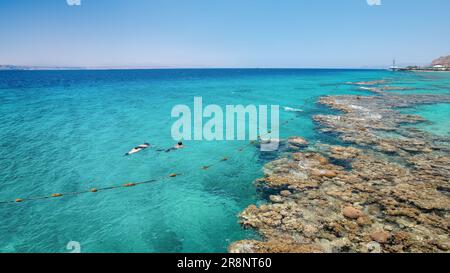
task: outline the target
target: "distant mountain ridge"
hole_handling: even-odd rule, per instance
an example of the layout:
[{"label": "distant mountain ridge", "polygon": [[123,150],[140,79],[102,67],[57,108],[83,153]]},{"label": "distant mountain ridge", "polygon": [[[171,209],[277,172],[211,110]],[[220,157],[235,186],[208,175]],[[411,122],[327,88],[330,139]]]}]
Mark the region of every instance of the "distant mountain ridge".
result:
[{"label": "distant mountain ridge", "polygon": [[26,66],[8,65],[0,65],[0,70],[68,70],[83,69],[85,68],[77,67],[58,67],[34,66]]},{"label": "distant mountain ridge", "polygon": [[442,65],[445,66],[450,67],[450,55],[446,56],[444,56],[434,60],[431,65],[432,66],[438,65]]},{"label": "distant mountain ridge", "polygon": [[126,66],[105,66],[81,67],[77,67],[55,66],[30,66],[8,65],[0,65],[0,71],[9,70],[115,70],[138,69],[162,69],[171,68],[173,67],[157,66],[147,66],[149,67],[144,66],[140,67]]}]

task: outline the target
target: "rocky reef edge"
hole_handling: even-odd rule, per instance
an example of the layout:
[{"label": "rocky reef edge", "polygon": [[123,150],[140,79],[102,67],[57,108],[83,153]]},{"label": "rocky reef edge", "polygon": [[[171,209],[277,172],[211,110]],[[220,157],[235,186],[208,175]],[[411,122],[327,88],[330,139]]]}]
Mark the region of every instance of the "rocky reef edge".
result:
[{"label": "rocky reef edge", "polygon": [[344,145],[311,144],[299,137],[293,137],[285,141],[290,150],[264,166],[264,176],[254,182],[255,186],[268,197],[267,203],[258,206],[250,205],[238,216],[242,227],[254,229],[261,235],[261,240],[243,240],[232,243],[229,247],[230,253],[319,253],[342,252],[386,253],[401,252],[450,252],[450,180],[450,139],[430,134],[407,125],[426,121],[419,116],[402,114],[398,109],[404,107],[450,101],[450,95],[407,95],[388,93],[389,87],[380,81],[355,84],[375,94],[366,96],[332,96],[322,97],[319,103],[339,111],[340,115],[316,115],[314,119],[322,133],[335,135]]}]

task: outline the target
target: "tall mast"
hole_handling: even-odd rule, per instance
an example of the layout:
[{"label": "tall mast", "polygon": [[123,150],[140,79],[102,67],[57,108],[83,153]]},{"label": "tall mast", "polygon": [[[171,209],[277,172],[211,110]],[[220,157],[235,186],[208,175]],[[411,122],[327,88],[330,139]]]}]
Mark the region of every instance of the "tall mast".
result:
[{"label": "tall mast", "polygon": [[397,71],[398,69],[396,65],[396,60],[394,57],[393,61],[393,65],[392,63],[391,70],[393,71]]}]

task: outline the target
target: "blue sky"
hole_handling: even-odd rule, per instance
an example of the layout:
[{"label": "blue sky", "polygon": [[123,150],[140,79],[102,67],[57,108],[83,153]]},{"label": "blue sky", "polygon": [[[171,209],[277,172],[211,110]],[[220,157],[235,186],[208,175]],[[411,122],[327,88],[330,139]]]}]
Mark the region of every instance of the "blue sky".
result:
[{"label": "blue sky", "polygon": [[382,0],[382,6],[369,6],[365,0],[81,0],[81,6],[69,6],[65,0],[0,0],[0,64],[59,66],[119,66],[142,67],[371,67],[388,66],[394,57],[402,64],[426,64],[436,57],[450,54],[450,0]]}]

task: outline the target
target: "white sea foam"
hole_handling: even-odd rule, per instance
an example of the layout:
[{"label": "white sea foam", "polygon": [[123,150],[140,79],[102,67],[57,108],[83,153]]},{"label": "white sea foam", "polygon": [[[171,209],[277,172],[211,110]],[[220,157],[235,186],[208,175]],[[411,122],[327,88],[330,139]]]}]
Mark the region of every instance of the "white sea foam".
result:
[{"label": "white sea foam", "polygon": [[290,112],[303,112],[303,110],[301,109],[289,107],[285,106],[286,107],[283,107],[285,111]]}]

